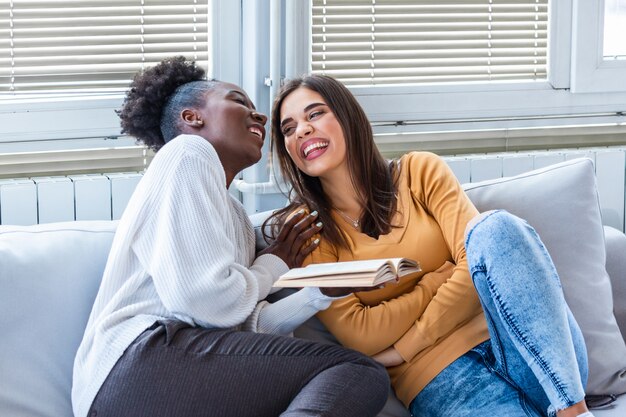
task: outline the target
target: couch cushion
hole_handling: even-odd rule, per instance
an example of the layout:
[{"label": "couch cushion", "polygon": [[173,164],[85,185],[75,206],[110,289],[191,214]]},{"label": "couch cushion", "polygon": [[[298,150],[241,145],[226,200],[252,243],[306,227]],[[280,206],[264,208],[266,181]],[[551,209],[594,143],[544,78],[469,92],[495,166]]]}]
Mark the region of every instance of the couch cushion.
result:
[{"label": "couch cushion", "polygon": [[617,322],[622,334],[626,339],[626,236],[621,231],[609,226],[604,226],[607,254],[607,271],[611,278],[611,282],[614,304],[614,312]]},{"label": "couch cushion", "polygon": [[610,280],[605,268],[605,245],[593,163],[590,159],[580,158],[516,176],[464,185],[466,192],[479,210],[504,209],[528,221],[537,231],[548,250],[555,264],[561,280],[566,299],[581,328],[587,345],[590,371],[587,389],[588,394],[626,393],[626,345],[618,328],[614,315]]},{"label": "couch cushion", "polygon": [[115,230],[116,222],[106,221],[85,221],[23,227],[17,226],[0,226],[0,332],[2,339],[0,346],[0,415],[18,417],[36,416],[65,417],[73,416],[70,395],[74,355],[82,338],[84,329],[96,294]]}]

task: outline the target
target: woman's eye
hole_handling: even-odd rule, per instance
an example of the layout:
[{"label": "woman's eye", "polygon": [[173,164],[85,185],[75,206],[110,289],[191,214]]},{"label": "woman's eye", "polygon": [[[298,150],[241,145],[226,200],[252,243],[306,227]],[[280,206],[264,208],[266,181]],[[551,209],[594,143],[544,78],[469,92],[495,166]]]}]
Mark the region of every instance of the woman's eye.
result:
[{"label": "woman's eye", "polygon": [[311,112],[309,116],[310,119],[313,119],[323,114],[323,112],[321,111],[313,111],[315,112]]},{"label": "woman's eye", "polygon": [[239,98],[235,98],[237,99],[234,99],[234,101],[241,104],[245,106],[247,106],[247,105],[244,99]]},{"label": "woman's eye", "polygon": [[285,127],[282,132],[283,134],[283,136],[288,136],[292,134],[294,130],[293,127]]}]

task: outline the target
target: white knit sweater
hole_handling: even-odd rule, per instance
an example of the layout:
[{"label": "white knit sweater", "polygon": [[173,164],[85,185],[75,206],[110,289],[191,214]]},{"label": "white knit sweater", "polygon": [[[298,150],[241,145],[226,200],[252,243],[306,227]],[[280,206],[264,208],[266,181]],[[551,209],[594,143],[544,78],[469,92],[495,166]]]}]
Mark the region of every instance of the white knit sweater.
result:
[{"label": "white knit sweater", "polygon": [[137,187],[119,223],[100,287],[74,365],[72,400],[75,417],[85,417],[97,393],[110,371],[128,346],[147,328],[159,319],[175,318],[194,325],[210,328],[243,328],[255,331],[287,334],[318,311],[327,308],[332,300],[313,288],[302,290],[274,304],[261,301],[267,296],[274,281],[289,268],[281,259],[269,254],[254,258],[254,230],[241,204],[230,195],[226,187],[224,170],[212,145],[200,136],[180,135],[160,149]]}]

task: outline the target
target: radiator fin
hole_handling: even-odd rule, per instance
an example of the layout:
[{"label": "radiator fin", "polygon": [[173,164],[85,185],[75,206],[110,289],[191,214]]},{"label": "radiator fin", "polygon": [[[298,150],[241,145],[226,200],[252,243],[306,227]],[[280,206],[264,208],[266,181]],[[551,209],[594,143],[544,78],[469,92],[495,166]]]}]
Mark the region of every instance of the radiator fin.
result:
[{"label": "radiator fin", "polygon": [[12,179],[0,180],[0,221],[3,224],[28,225],[38,223],[37,206],[37,194],[36,185],[34,181],[30,179],[21,179]]},{"label": "radiator fin", "polygon": [[74,187],[70,178],[66,177],[40,177],[33,179],[36,186],[38,207],[37,208],[39,223],[48,223],[64,221],[70,221],[75,219],[74,200]]}]

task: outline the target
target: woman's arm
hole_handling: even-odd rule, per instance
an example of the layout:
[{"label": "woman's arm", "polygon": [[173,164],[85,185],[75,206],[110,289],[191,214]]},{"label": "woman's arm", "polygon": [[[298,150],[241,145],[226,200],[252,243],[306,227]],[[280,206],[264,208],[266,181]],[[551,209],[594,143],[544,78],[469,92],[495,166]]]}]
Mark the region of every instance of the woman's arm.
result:
[{"label": "woman's arm", "polygon": [[[333,301],[340,299],[356,291],[367,291],[373,288],[326,288],[308,287],[295,292],[272,303],[261,301],[246,323],[245,328],[256,332],[287,335],[291,333],[307,320],[320,311],[328,308]],[[306,265],[311,262],[311,254],[318,246],[319,239],[313,240],[311,234],[300,234],[310,241],[303,243],[299,243],[302,247],[301,254],[302,258],[309,256],[304,263],[300,258],[299,263]],[[294,227],[295,221],[306,210],[302,209],[288,216],[279,236],[287,229]],[[315,219],[318,215],[314,212],[310,214],[306,214],[305,219]],[[311,229],[319,232],[319,227]],[[275,240],[272,245],[276,244]]]},{"label": "woman's arm", "polygon": [[450,278],[438,290],[419,318],[402,338],[395,343],[394,347],[404,360],[408,361],[421,351],[471,318],[479,314],[481,310],[480,303],[469,274],[464,244],[464,232],[467,224],[478,212],[465,193],[447,164],[436,155],[427,153],[419,153],[407,158],[408,167],[411,171],[411,187],[415,199],[422,202],[439,225],[446,243],[456,265]]},{"label": "woman's arm", "polygon": [[[225,184],[220,162],[214,151],[207,155],[205,149],[168,147],[159,152],[170,152],[162,156],[160,165],[154,167],[144,195],[153,202],[142,215],[142,224],[133,237],[132,249],[145,270],[152,278],[162,303],[174,315],[185,321],[192,321],[205,327],[229,327],[241,324],[252,312],[259,301],[266,297],[275,279],[289,268],[278,256],[265,255],[255,261],[253,267],[249,268],[236,261],[236,253],[246,253],[249,242],[240,242],[238,236],[230,200]],[[181,143],[180,145],[194,146],[196,143]]]},{"label": "woman's arm", "polygon": [[319,288],[313,287],[308,287],[300,290],[272,303],[262,301],[257,307],[246,323],[245,328],[252,331],[263,333],[287,335],[291,333],[300,325],[320,311],[325,309],[337,298],[324,295]]},{"label": "woman's arm", "polygon": [[440,338],[480,312],[480,305],[468,272],[463,240],[465,224],[478,213],[445,163],[435,155],[426,153],[415,153],[403,160],[403,169],[410,170],[409,186],[414,197],[438,223],[454,264],[449,262],[437,271],[426,274],[413,291],[375,306],[365,306],[354,296],[333,303],[330,308],[318,315],[324,324],[342,344],[370,355],[378,353],[392,346],[407,361]]},{"label": "woman's arm", "polygon": [[412,290],[397,297],[373,306],[368,306],[362,303],[356,295],[351,295],[334,302],[327,310],[319,312],[318,316],[327,329],[333,334],[342,345],[362,352],[368,355],[373,355],[382,351],[396,343],[411,327],[421,315],[449,275],[449,269],[453,266],[448,263],[436,271],[426,274],[422,278]]}]

